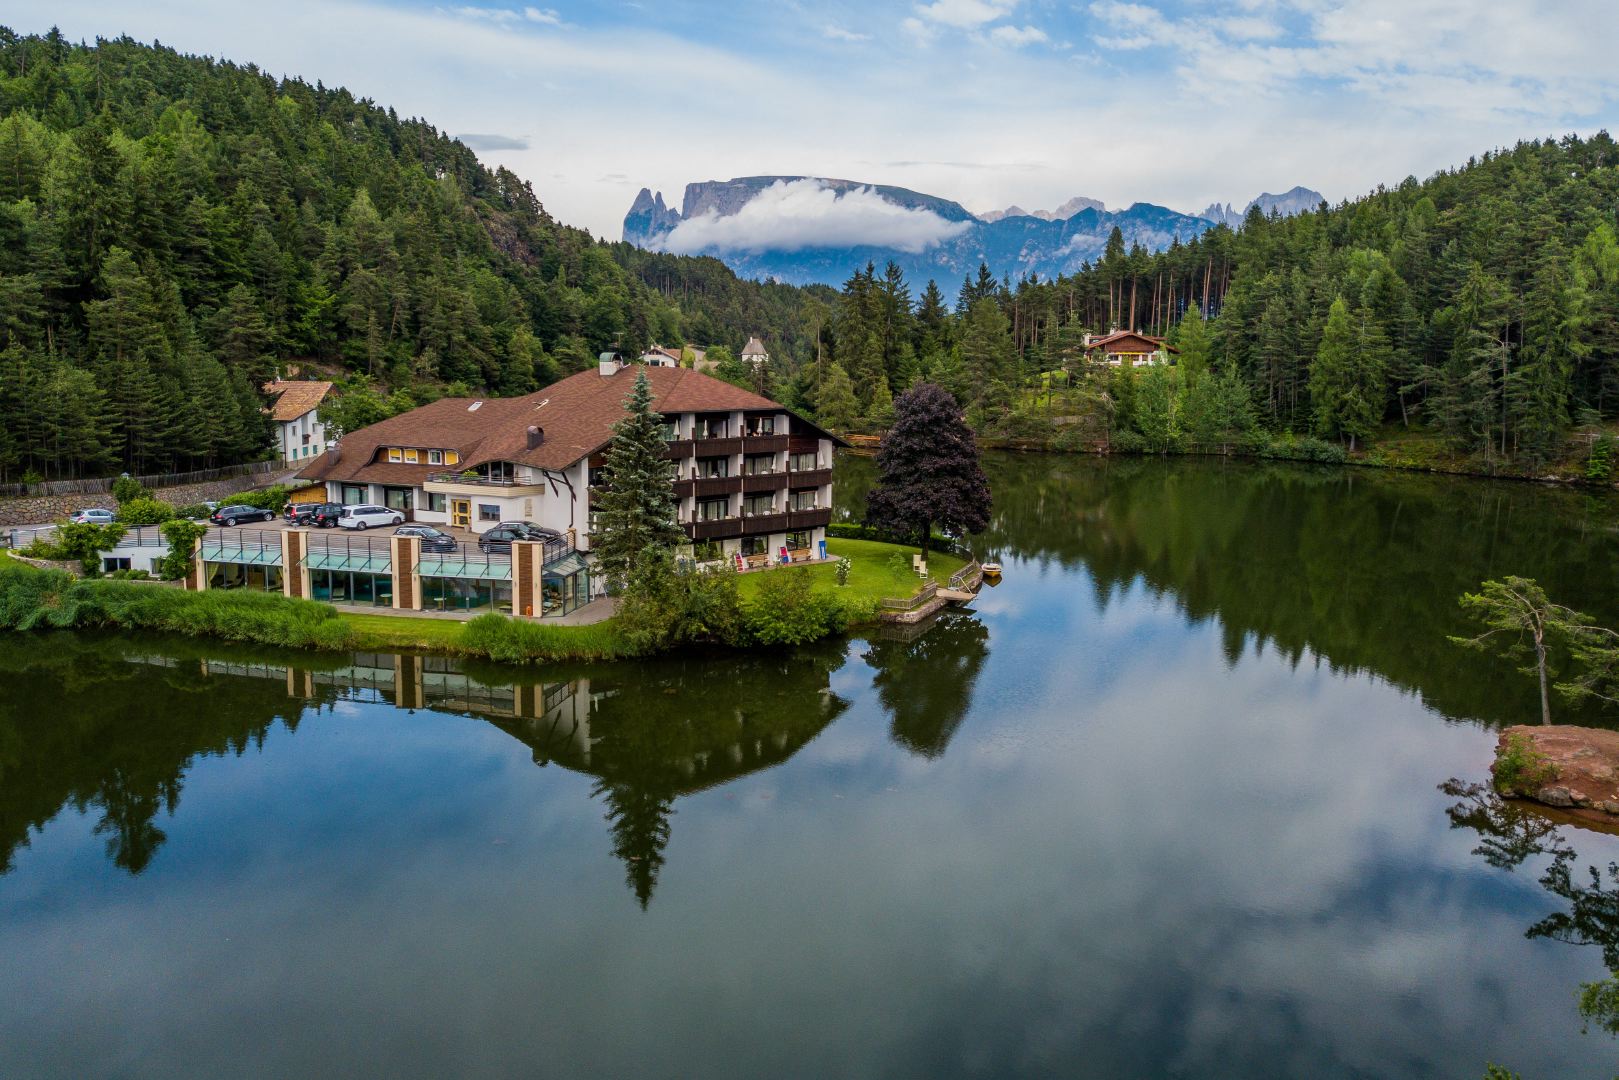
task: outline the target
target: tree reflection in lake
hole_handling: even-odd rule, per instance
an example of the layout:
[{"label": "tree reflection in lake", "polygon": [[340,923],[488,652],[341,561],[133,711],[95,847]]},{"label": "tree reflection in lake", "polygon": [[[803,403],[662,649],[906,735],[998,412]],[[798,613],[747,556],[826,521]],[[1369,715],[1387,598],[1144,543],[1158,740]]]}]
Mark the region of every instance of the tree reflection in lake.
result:
[{"label": "tree reflection in lake", "polygon": [[1581,984],[1580,1011],[1587,1021],[1619,1035],[1619,863],[1609,863],[1605,874],[1595,866],[1587,866],[1582,873],[1575,870],[1577,855],[1562,832],[1562,824],[1532,804],[1504,799],[1488,785],[1453,779],[1440,786],[1442,791],[1461,800],[1446,810],[1453,828],[1472,828],[1482,840],[1474,851],[1493,867],[1511,872],[1531,858],[1546,857],[1548,861],[1538,884],[1567,905],[1567,909],[1550,913],[1527,928],[1525,936],[1598,947],[1610,976],[1603,981]]},{"label": "tree reflection in lake", "polygon": [[63,634],[49,648],[0,654],[0,672],[10,689],[0,707],[0,874],[10,869],[13,853],[66,806],[101,812],[94,829],[115,865],[136,875],[147,867],[166,838],[158,817],[178,810],[186,769],[199,754],[239,754],[263,741],[277,720],[293,731],[305,709],[380,698],[402,707],[479,717],[524,743],[540,766],[552,763],[597,778],[592,793],[604,803],[615,855],[625,863],[627,884],[643,908],[650,901],[663,860],[676,799],[782,763],[835,719],[848,704],[829,690],[830,675],[845,655],[837,643],[783,654],[692,658],[613,665],[575,665],[523,670],[423,656],[365,653],[326,656],[218,646],[164,639],[161,644]]},{"label": "tree reflection in lake", "polygon": [[873,681],[880,702],[889,717],[893,742],[922,757],[933,758],[942,754],[969,711],[975,682],[988,656],[988,630],[974,616],[959,612],[944,612],[925,625],[882,627],[872,632],[864,658],[876,671]]}]

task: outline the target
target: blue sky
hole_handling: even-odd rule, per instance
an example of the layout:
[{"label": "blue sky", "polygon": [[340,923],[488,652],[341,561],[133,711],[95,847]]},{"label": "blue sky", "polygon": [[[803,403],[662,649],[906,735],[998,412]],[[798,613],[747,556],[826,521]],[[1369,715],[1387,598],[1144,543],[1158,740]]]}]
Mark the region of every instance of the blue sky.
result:
[{"label": "blue sky", "polygon": [[529,178],[547,207],[561,219],[616,238],[623,213],[641,185],[663,190],[676,205],[687,181],[766,173],[813,174],[900,185],[955,199],[974,211],[1003,207],[1049,208],[1076,194],[1101,198],[1112,206],[1147,200],[1187,211],[1304,183],[1335,200],[1465,161],[1470,155],[1524,138],[1619,127],[1619,21],[1611,0],[1542,3],[1478,0],[1241,0],[1152,4],[1107,0],[901,0],[695,3],[690,0],[439,4],[369,0],[236,5],[187,0],[56,0],[12,5],[2,20],[20,31],[40,31],[55,23],[73,38],[126,34],[348,87],[469,139],[485,158]]}]

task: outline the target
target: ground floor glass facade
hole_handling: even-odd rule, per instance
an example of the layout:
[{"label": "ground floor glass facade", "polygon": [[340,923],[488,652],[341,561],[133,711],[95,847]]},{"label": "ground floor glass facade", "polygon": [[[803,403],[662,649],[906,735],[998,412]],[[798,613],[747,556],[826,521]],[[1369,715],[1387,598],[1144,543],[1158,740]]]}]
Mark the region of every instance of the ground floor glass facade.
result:
[{"label": "ground floor glass facade", "polygon": [[368,604],[381,607],[391,607],[393,600],[393,581],[391,575],[317,569],[311,569],[310,574],[311,596],[315,599],[335,603]]}]

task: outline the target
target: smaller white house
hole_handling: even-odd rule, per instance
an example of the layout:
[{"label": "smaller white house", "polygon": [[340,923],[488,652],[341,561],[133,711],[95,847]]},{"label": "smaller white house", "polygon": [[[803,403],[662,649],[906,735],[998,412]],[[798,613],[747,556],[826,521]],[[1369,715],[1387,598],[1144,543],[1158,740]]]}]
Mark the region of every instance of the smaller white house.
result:
[{"label": "smaller white house", "polygon": [[297,380],[293,381],[275,380],[265,384],[264,391],[275,398],[270,408],[275,427],[277,447],[283,460],[290,463],[300,462],[323,453],[327,444],[325,428],[318,418],[318,409],[333,386],[327,381]]},{"label": "smaller white house", "polygon": [[741,359],[755,365],[763,365],[768,363],[770,358],[768,353],[758,336],[751,336],[741,352]]}]

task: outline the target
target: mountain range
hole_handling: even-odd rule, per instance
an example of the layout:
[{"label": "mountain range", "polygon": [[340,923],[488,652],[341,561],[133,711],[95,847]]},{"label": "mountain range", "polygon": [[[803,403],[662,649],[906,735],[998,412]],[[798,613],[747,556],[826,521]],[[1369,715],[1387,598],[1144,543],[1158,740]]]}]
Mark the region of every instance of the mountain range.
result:
[{"label": "mountain range", "polygon": [[1151,203],[1136,203],[1122,210],[1110,210],[1099,200],[1078,195],[1053,210],[1026,211],[1016,206],[975,215],[954,201],[900,187],[808,176],[756,176],[687,184],[679,211],[665,202],[662,194],[643,187],[623,221],[623,241],[646,249],[716,256],[742,276],[795,283],[839,284],[864,263],[896,262],[910,279],[950,282],[972,274],[984,262],[996,275],[1052,277],[1072,273],[1100,257],[1115,226],[1128,244],[1159,251],[1177,239],[1187,241],[1218,224],[1239,227],[1249,208],[1288,215],[1315,208],[1322,200],[1321,194],[1299,186],[1281,195],[1261,194],[1239,213],[1230,205],[1213,204],[1200,214],[1184,214]]}]

